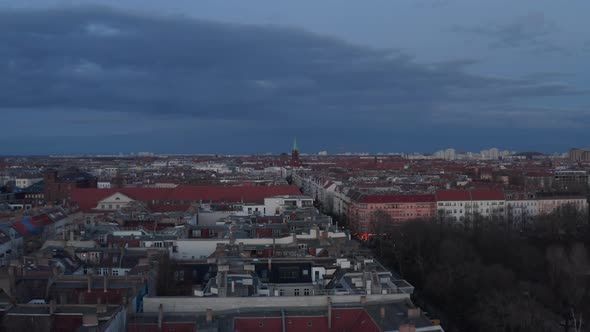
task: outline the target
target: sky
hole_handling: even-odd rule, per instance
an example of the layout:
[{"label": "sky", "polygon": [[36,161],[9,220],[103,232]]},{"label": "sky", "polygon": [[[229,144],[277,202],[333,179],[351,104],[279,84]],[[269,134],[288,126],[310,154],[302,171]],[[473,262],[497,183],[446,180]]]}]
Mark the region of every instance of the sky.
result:
[{"label": "sky", "polygon": [[494,147],[519,151],[564,152],[572,147],[590,148],[590,21],[585,19],[590,7],[588,0],[381,0],[363,1],[341,0],[171,0],[0,0],[0,155],[23,154],[122,153],[146,151],[160,153],[245,153],[288,152],[295,136],[302,152],[431,152],[451,146],[461,152]]}]

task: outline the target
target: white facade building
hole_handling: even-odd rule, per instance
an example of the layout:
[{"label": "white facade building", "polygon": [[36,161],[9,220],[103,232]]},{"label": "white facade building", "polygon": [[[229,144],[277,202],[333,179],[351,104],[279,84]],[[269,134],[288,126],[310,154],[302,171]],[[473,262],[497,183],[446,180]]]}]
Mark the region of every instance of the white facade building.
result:
[{"label": "white facade building", "polygon": [[15,180],[15,184],[17,188],[23,189],[28,187],[36,183],[43,181],[43,178],[30,178],[26,177],[20,178],[17,177]]},{"label": "white facade building", "polygon": [[99,210],[108,211],[118,210],[125,207],[135,200],[121,193],[117,193],[113,194],[98,202],[97,207],[96,205],[95,210]]},{"label": "white facade building", "polygon": [[97,182],[97,188],[102,189],[110,189],[112,186],[111,182],[107,181],[101,181]]},{"label": "white facade building", "polygon": [[264,207],[265,215],[269,216],[276,215],[280,214],[287,210],[291,209],[300,208],[313,208],[313,198],[306,196],[296,196],[287,195],[283,196],[276,196],[265,198],[264,203]]},{"label": "white facade building", "polygon": [[436,193],[437,209],[439,217],[450,221],[457,221],[461,222],[467,219],[477,216],[492,218],[490,217],[504,218],[506,214],[505,199],[504,193],[499,190],[443,190]]},{"label": "white facade building", "polygon": [[517,223],[529,221],[539,215],[539,205],[533,194],[523,193],[506,193],[506,211],[507,217],[509,221]]}]

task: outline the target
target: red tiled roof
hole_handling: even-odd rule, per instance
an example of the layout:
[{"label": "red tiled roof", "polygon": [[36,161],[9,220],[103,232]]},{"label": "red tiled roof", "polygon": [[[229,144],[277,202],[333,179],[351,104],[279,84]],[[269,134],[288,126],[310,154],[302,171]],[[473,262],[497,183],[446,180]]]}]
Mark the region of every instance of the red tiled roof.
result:
[{"label": "red tiled roof", "polygon": [[242,201],[246,203],[260,203],[264,202],[264,198],[280,195],[302,195],[296,186],[285,186],[181,186],[174,188],[168,200],[178,201],[185,200],[199,201],[198,200],[218,202],[238,202]]},{"label": "red tiled roof", "polygon": [[505,198],[504,192],[501,190],[473,190],[471,191],[472,199],[475,200],[504,200]]},{"label": "red tiled roof", "polygon": [[99,189],[95,188],[73,189],[71,196],[72,200],[76,201],[82,210],[90,210],[96,207],[98,202],[116,193],[120,193],[129,197],[137,201],[147,202],[154,201],[165,201],[169,202],[180,201],[194,201],[231,202],[262,203],[266,197],[281,195],[302,195],[297,186],[282,186],[179,186],[175,188],[139,188]]},{"label": "red tiled roof", "polygon": [[361,203],[392,203],[429,202],[435,202],[435,195],[414,195],[392,194],[383,194],[381,195],[366,195],[362,197],[359,201]]},{"label": "red tiled roof", "polygon": [[465,190],[444,190],[440,191],[436,191],[436,197],[437,201],[469,201],[471,200],[471,196],[469,191]]},{"label": "red tiled roof", "polygon": [[465,190],[449,190],[437,191],[436,194],[437,201],[454,201],[487,200],[505,200],[504,192],[501,190],[492,190],[476,189],[471,191]]}]

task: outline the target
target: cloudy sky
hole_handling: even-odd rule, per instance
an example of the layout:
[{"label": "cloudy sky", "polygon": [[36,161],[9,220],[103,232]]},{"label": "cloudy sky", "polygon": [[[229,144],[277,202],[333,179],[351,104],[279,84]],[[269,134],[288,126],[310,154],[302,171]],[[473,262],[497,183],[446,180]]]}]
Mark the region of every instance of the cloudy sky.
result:
[{"label": "cloudy sky", "polygon": [[109,153],[147,151],[177,153],[258,153],[287,151],[294,136],[304,152],[385,151],[432,151],[446,147],[474,151],[495,146],[515,150],[564,151],[573,146],[590,146],[590,25],[586,17],[590,7],[588,0],[374,0],[370,1],[336,0],[172,0],[69,0],[0,0],[0,154]]}]

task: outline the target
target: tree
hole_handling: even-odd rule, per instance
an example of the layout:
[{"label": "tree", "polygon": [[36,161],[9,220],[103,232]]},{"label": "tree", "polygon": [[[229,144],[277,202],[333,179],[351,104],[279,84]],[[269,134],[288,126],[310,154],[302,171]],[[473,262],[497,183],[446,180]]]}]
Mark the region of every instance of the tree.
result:
[{"label": "tree", "polygon": [[369,227],[373,242],[375,243],[378,249],[378,254],[381,258],[384,253],[385,242],[391,232],[393,220],[389,214],[385,210],[378,209],[371,214]]}]

